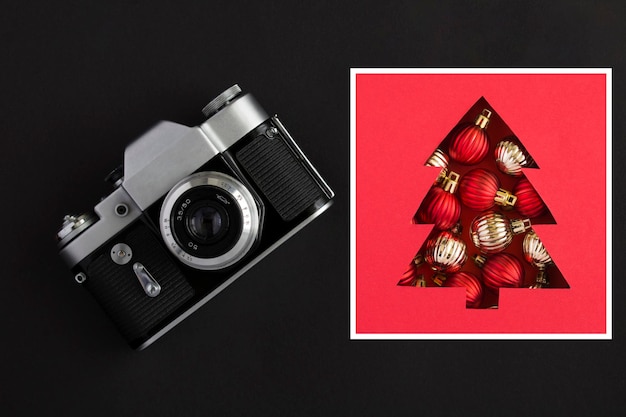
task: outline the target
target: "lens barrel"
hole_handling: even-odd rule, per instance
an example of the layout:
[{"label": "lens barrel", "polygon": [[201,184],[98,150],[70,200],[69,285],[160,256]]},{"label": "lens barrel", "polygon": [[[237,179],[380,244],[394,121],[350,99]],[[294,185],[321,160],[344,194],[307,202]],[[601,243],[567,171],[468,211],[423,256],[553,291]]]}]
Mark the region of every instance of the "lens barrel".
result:
[{"label": "lens barrel", "polygon": [[174,186],[165,198],[160,213],[160,228],[162,236],[169,250],[177,256],[184,263],[196,269],[213,270],[225,268],[239,261],[251,248],[257,237],[259,229],[259,213],[254,198],[248,189],[235,178],[220,172],[211,171],[197,173],[184,179]]}]

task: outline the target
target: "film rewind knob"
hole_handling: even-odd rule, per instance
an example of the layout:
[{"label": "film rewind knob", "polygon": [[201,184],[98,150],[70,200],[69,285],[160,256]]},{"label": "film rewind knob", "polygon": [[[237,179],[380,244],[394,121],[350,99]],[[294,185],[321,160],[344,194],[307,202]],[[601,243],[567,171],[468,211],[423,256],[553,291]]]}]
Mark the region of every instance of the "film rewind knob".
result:
[{"label": "film rewind knob", "polygon": [[235,84],[223,92],[206,105],[202,110],[203,115],[208,118],[215,114],[222,108],[227,105],[230,101],[234,100],[242,91],[240,87],[236,84]]}]

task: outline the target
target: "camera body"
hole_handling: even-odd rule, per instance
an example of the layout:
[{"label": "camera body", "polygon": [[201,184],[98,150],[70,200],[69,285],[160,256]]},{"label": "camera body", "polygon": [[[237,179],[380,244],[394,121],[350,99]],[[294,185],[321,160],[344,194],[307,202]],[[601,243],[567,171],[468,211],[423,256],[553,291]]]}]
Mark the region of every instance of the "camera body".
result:
[{"label": "camera body", "polygon": [[202,110],[208,120],[197,127],[189,127],[165,121],[159,123],[126,147],[123,165],[106,177],[116,188],[87,214],[66,216],[58,235],[60,255],[74,273],[75,279],[90,291],[132,347],[138,349],[145,348],[213,297],[330,206],[334,193],[304,155],[277,117],[270,117],[250,94],[244,94],[236,84],[218,96]]}]

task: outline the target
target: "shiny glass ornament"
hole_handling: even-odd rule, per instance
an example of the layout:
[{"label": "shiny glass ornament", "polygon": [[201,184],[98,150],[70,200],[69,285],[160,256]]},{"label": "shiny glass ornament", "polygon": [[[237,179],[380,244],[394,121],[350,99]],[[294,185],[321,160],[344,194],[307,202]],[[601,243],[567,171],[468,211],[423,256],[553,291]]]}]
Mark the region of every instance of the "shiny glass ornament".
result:
[{"label": "shiny glass ornament", "polygon": [[450,273],[459,271],[467,259],[466,246],[463,240],[459,238],[458,234],[452,231],[444,231],[439,233],[427,241],[424,256],[425,261],[430,265],[433,270],[443,273]]},{"label": "shiny glass ornament", "polygon": [[530,288],[540,288],[549,286],[548,278],[545,270],[548,266],[553,265],[553,261],[546,249],[534,230],[531,229],[524,238],[522,245],[523,256],[526,261],[538,269],[538,273],[535,284]]},{"label": "shiny glass ornament", "polygon": [[487,154],[489,147],[489,140],[486,131],[492,111],[484,109],[476,118],[473,124],[466,125],[458,130],[454,135],[449,145],[449,156],[454,160],[460,163],[468,165],[473,165],[479,163]]},{"label": "shiny glass ornament", "polygon": [[461,271],[448,275],[446,280],[444,281],[443,286],[448,287],[466,287],[466,308],[477,308],[480,306],[483,296],[483,287],[479,279],[473,274],[469,272]]},{"label": "shiny glass ornament", "polygon": [[461,211],[461,206],[455,194],[457,187],[459,175],[455,172],[451,172],[446,176],[442,180],[431,187],[421,204],[413,219],[413,223],[422,224],[434,224],[437,229],[442,230],[446,230],[451,228],[458,222]]},{"label": "shiny glass ornament", "polygon": [[511,137],[499,142],[496,146],[494,151],[494,155],[497,167],[503,173],[513,176],[522,176],[522,168],[530,165],[533,161],[526,151],[520,146],[513,141],[514,137]]},{"label": "shiny glass ornament", "polygon": [[517,198],[514,194],[500,188],[500,181],[496,175],[487,169],[477,168],[466,173],[461,179],[459,186],[459,196],[464,205],[472,209],[478,211],[484,211],[489,209],[496,204],[505,207],[511,207],[515,206]]},{"label": "shiny glass ornament", "polygon": [[524,271],[523,266],[517,257],[509,253],[503,252],[486,257],[482,255],[476,255],[473,260],[482,270],[481,272],[484,285],[494,290],[505,287],[518,288],[523,285]]},{"label": "shiny glass ornament", "polygon": [[526,178],[521,178],[513,189],[513,193],[517,196],[516,210],[522,215],[529,218],[534,218],[544,214],[548,209],[541,198],[534,188]]},{"label": "shiny glass ornament", "polygon": [[447,155],[438,147],[429,158],[426,162],[426,166],[446,168],[448,167],[449,161]]},{"label": "shiny glass ornament", "polygon": [[473,243],[482,253],[487,254],[497,253],[506,249],[511,243],[515,234],[522,233],[531,228],[530,219],[520,219],[510,220],[503,214],[493,211],[489,211],[476,217],[471,223],[469,232]]}]

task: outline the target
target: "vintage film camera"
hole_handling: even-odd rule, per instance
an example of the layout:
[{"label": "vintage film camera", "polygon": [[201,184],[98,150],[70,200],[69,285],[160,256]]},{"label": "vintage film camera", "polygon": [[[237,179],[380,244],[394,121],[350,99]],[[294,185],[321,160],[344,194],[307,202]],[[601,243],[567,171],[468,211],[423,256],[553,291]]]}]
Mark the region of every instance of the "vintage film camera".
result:
[{"label": "vintage film camera", "polygon": [[95,206],[93,213],[65,216],[63,225],[57,235],[60,255],[75,275],[75,279],[90,291],[133,348],[145,348],[225,288],[257,262],[332,205],[334,193],[304,155],[277,117],[269,117],[253,97],[234,85],[210,102],[202,111],[208,119],[198,127],[189,127],[163,120],[126,147],[123,166],[112,172],[107,179],[114,184],[115,190]]}]

